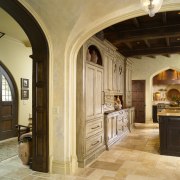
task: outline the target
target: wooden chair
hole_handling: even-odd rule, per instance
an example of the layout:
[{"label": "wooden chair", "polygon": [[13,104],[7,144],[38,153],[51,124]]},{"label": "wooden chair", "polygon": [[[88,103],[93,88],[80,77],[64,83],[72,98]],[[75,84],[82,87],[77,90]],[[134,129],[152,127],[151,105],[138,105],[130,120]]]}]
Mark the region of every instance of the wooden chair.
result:
[{"label": "wooden chair", "polygon": [[18,143],[20,140],[21,135],[31,132],[32,132],[32,118],[30,118],[28,119],[29,123],[28,126],[20,125],[21,124],[16,125],[18,136]]},{"label": "wooden chair", "polygon": [[25,134],[26,133],[30,132],[30,127],[29,126],[19,125],[20,124],[16,125],[17,130],[18,134],[18,143],[20,140],[21,135]]}]

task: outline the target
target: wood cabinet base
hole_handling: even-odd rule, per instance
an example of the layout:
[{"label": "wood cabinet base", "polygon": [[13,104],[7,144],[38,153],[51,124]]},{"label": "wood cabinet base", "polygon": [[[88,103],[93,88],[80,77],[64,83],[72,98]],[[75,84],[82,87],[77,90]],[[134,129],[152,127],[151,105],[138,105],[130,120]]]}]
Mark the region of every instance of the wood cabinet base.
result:
[{"label": "wood cabinet base", "polygon": [[110,140],[105,142],[106,146],[106,150],[109,150],[112,145],[116,142],[121,140],[129,133],[129,129],[127,129],[127,130],[113,138],[113,139]]},{"label": "wood cabinet base", "polygon": [[163,155],[180,156],[180,117],[178,116],[160,116],[159,121],[160,140],[160,154]]},{"label": "wood cabinet base", "polygon": [[97,159],[97,158],[100,154],[106,150],[106,148],[104,144],[103,146],[102,146],[97,149],[92,153],[88,155],[86,155],[82,161],[80,160],[78,160],[78,165],[80,168],[84,168],[85,167],[92,162]]},{"label": "wood cabinet base", "polygon": [[130,129],[129,117],[129,109],[123,109],[121,110],[108,113],[109,112],[105,113],[104,125],[105,129],[105,141],[106,149],[109,150],[109,147],[115,143],[117,141],[121,139],[128,133]]}]

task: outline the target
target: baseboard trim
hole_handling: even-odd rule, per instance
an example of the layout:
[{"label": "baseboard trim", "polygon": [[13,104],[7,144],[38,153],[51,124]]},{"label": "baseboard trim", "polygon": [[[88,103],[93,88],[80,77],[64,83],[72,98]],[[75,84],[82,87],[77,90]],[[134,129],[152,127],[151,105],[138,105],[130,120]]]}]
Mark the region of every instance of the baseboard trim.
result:
[{"label": "baseboard trim", "polygon": [[77,159],[76,158],[74,159],[70,162],[69,160],[69,162],[67,161],[65,162],[53,160],[52,163],[52,173],[67,175],[73,174],[77,169],[78,167]]}]

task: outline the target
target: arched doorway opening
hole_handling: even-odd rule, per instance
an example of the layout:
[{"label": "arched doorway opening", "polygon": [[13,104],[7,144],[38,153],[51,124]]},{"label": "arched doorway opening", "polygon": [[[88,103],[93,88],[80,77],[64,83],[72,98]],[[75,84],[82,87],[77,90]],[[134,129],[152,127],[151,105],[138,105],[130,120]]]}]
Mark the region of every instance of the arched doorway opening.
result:
[{"label": "arched doorway opening", "polygon": [[[77,127],[76,130],[78,130],[78,133],[80,133]],[[87,36],[90,34],[88,34],[86,37],[86,38],[90,36]],[[77,120],[79,118],[76,118],[76,122]],[[79,40],[77,44],[80,45],[78,44],[80,40]],[[84,51],[83,53],[85,53]],[[77,47],[77,49],[78,49],[78,48]],[[71,81],[71,83],[72,83],[72,82]],[[148,81],[148,83],[149,83],[149,82]],[[78,92],[79,94],[79,91]]]},{"label": "arched doorway opening", "polygon": [[49,52],[47,40],[44,33],[39,25],[32,15],[17,1],[7,0],[3,0],[5,1],[0,1],[0,7],[4,9],[8,13],[18,22],[27,35],[29,39],[32,46],[32,53],[31,57],[33,60],[32,95],[33,96],[32,105],[32,116],[33,120],[32,124],[33,144],[32,167],[32,169],[37,171],[48,172],[49,168],[48,158],[49,152],[49,131],[48,133],[49,125],[49,120],[48,122],[49,115],[48,111],[49,105],[48,99],[49,75],[48,69],[49,63]]},{"label": "arched doorway opening", "polygon": [[163,109],[168,108],[178,107],[179,106],[180,90],[180,73],[178,69],[176,68],[169,67],[162,69],[152,76],[152,80],[151,78],[152,84],[152,95],[153,103],[152,105],[153,109],[152,113],[153,111],[153,122],[158,122],[159,117],[158,119],[157,113],[162,111]]},{"label": "arched doorway opening", "polygon": [[0,105],[1,112],[0,115],[0,140],[3,140],[9,138],[15,137],[17,133],[16,134],[16,130],[15,125],[17,124],[18,116],[18,96],[17,87],[13,77],[6,67],[0,62]]}]

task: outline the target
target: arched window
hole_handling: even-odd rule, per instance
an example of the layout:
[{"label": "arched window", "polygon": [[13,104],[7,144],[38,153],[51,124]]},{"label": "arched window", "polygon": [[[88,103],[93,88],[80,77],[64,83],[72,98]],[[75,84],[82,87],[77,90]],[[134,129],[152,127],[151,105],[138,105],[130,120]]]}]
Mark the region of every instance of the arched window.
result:
[{"label": "arched window", "polygon": [[13,77],[6,67],[1,63],[0,66],[0,140],[2,140],[17,136],[17,131],[15,127],[18,121],[18,101],[17,88],[14,80]]},{"label": "arched window", "polygon": [[2,83],[2,97],[1,95],[2,101],[12,101],[12,96],[11,92],[10,87],[4,75],[1,75]]}]

